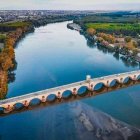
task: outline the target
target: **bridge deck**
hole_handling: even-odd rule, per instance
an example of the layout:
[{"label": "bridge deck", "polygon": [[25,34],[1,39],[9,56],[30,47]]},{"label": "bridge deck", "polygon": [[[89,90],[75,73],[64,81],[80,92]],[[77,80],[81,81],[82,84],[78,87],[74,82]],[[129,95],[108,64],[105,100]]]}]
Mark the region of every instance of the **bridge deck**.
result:
[{"label": "bridge deck", "polygon": [[[57,87],[44,90],[40,91],[27,94],[15,97],[10,98],[8,99],[2,100],[0,101],[0,105],[6,104],[12,102],[19,102],[17,101],[22,100],[38,96],[39,95],[48,94],[61,90],[65,90],[65,89],[67,90],[68,88],[75,87],[81,85],[81,86],[83,85],[84,87],[84,84],[87,84],[87,80],[82,80],[84,81],[77,82],[70,84],[65,85]],[[107,76],[105,76],[98,78],[91,79],[90,82],[96,82],[106,79],[111,79],[115,78],[114,79],[119,77],[132,75],[133,74],[140,74],[140,70],[137,71],[127,72],[126,73],[116,74],[111,75]]]}]

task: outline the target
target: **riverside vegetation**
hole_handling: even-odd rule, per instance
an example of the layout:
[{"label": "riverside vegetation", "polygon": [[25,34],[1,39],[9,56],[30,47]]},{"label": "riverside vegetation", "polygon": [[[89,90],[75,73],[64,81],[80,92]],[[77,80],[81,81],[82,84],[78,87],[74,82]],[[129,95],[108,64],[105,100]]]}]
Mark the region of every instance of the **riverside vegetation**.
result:
[{"label": "riverside vegetation", "polygon": [[[10,75],[12,71],[16,66],[14,48],[18,40],[24,35],[29,32],[34,31],[34,27],[36,27],[44,25],[48,23],[70,20],[74,19],[74,22],[79,24],[81,28],[82,28],[85,35],[89,38],[93,40],[93,39],[96,34],[97,38],[96,38],[98,42],[105,45],[110,44],[117,45],[117,47],[121,47],[124,48],[124,47],[133,51],[134,52],[138,53],[138,50],[139,42],[137,37],[140,32],[139,18],[138,18],[134,15],[129,15],[129,16],[123,13],[125,16],[122,15],[122,13],[118,15],[119,14],[112,13],[114,14],[99,14],[87,16],[81,16],[81,18],[75,18],[75,16],[58,16],[47,18],[42,18],[39,20],[17,21],[5,23],[1,23],[0,26],[0,43],[4,43],[4,47],[0,47],[0,99],[3,99],[6,95],[8,88],[9,75]],[[128,35],[130,36],[125,36]]]},{"label": "riverside vegetation", "polygon": [[97,42],[99,45],[107,47],[111,47],[117,50],[125,50],[125,54],[130,55],[130,54],[136,56],[139,52],[140,54],[140,17],[136,14],[117,13],[111,14],[113,13],[109,13],[105,14],[100,14],[89,16],[84,17],[80,19],[73,21],[76,23],[80,25],[83,30],[83,34],[89,39]]},{"label": "riverside vegetation", "polygon": [[0,38],[0,42],[4,43],[4,48],[1,49],[0,56],[0,99],[4,98],[7,92],[8,88],[8,76],[13,69],[16,63],[15,62],[15,55],[14,48],[18,40],[26,33],[33,30],[34,29],[31,24],[32,23],[26,22],[16,22],[12,23],[8,23],[0,24],[0,33],[1,31]]},{"label": "riverside vegetation", "polygon": [[[67,15],[59,16],[58,15],[54,16],[53,15],[49,17],[42,17],[38,20],[34,19],[25,21],[15,21],[4,23],[0,23],[0,43],[3,43],[5,47],[1,48],[0,46],[0,99],[6,98],[5,97],[8,90],[8,82],[9,82],[14,79],[13,76],[14,75],[12,72],[16,67],[15,55],[14,48],[19,40],[21,38],[26,34],[29,32],[33,32],[35,27],[37,27],[45,25],[49,23],[61,22],[64,21],[71,20],[76,18],[75,15],[70,15],[72,16]],[[12,78],[12,79],[9,78],[13,77]]]}]

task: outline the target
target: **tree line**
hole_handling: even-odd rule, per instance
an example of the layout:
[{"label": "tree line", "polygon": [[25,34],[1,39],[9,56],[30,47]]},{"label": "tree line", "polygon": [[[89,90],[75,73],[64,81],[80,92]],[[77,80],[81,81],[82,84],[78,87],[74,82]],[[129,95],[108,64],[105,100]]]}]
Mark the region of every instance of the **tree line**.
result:
[{"label": "tree line", "polygon": [[[4,41],[5,46],[4,47],[0,53],[0,99],[4,98],[7,92],[8,88],[8,74],[12,69],[14,66],[15,59],[15,55],[14,48],[17,42],[23,35],[24,34],[30,31],[31,31],[31,26],[21,26],[23,27],[18,27],[13,31],[8,31],[7,35],[6,36],[5,43]],[[7,30],[10,28],[6,29]]]}]

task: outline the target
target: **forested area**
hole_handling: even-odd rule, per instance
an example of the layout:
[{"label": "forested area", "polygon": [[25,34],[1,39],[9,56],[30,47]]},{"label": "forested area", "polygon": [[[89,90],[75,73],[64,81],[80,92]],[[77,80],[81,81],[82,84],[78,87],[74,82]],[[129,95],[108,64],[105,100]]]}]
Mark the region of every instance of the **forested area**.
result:
[{"label": "forested area", "polygon": [[8,75],[10,71],[14,67],[15,63],[15,55],[14,48],[17,42],[23,35],[24,34],[32,30],[33,29],[31,25],[32,24],[22,23],[13,23],[9,24],[3,24],[3,27],[1,23],[0,28],[0,30],[5,32],[6,31],[8,31],[6,37],[5,36],[5,40],[4,44],[5,43],[4,47],[0,53],[0,99],[4,98],[8,89]]}]

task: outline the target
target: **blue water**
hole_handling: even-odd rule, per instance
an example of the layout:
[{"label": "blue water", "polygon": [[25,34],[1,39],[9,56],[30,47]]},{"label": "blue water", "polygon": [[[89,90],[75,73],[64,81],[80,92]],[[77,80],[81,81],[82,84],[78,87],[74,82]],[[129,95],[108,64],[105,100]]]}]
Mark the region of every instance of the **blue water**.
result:
[{"label": "blue water", "polygon": [[[15,71],[15,81],[9,84],[9,90],[7,96],[7,98],[25,94],[36,91],[54,87],[78,81],[85,79],[86,75],[91,75],[92,78],[111,74],[130,71],[139,69],[139,65],[130,64],[122,59],[121,57],[116,56],[104,49],[95,46],[88,43],[84,36],[79,34],[79,32],[73,30],[67,29],[67,22],[63,22],[61,23],[56,23],[47,25],[42,27],[36,28],[34,33],[30,33],[23,39],[19,42],[15,51],[17,64],[17,68]],[[8,140],[10,139],[15,140],[19,139],[21,140],[28,139],[41,140],[48,139],[48,140],[65,138],[76,139],[77,133],[76,135],[75,128],[76,130],[73,120],[71,123],[63,124],[63,122],[69,121],[66,116],[72,116],[71,111],[69,111],[69,105],[65,104],[49,107],[45,107],[41,109],[36,109],[31,111],[23,112],[0,118],[0,140]],[[106,113],[119,120],[129,124],[140,128],[140,85],[135,86],[117,91],[112,92],[97,96],[93,98],[86,99],[78,102],[83,102]],[[61,115],[65,115],[65,121],[63,119],[61,120]],[[55,116],[56,111],[60,116]],[[57,121],[57,117],[60,117],[58,123]],[[64,131],[60,130],[61,126]],[[53,121],[49,121],[54,119],[54,125]]]}]

